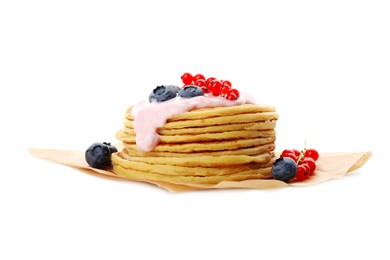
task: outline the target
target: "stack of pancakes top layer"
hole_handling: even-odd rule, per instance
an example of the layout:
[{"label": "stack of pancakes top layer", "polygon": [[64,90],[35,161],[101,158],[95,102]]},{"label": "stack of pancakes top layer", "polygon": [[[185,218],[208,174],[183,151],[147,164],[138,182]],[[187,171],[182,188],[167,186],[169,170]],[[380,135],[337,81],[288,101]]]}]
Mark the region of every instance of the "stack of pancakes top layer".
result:
[{"label": "stack of pancakes top layer", "polygon": [[273,151],[275,147],[275,128],[278,117],[274,107],[266,105],[250,104],[243,104],[233,106],[195,109],[169,118],[165,125],[157,130],[159,137],[159,142],[152,152],[143,152],[138,149],[136,143],[136,132],[134,128],[134,119],[131,112],[131,106],[126,112],[124,120],[124,128],[117,132],[116,137],[124,143],[124,150],[112,155],[114,170],[117,174],[133,179],[141,180],[162,181],[178,183],[191,183],[214,184],[223,181],[237,181],[241,180],[270,178],[272,165],[274,158]]}]

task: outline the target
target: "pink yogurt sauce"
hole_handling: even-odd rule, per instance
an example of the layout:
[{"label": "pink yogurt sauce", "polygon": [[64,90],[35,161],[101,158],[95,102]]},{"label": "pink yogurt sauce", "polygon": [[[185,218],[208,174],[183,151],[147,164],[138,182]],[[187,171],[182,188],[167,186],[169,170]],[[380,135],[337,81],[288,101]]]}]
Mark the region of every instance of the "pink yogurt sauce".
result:
[{"label": "pink yogurt sauce", "polygon": [[158,144],[161,137],[157,133],[157,129],[164,126],[168,119],[174,116],[196,109],[201,108],[222,107],[233,106],[248,103],[254,103],[254,98],[247,94],[242,93],[239,99],[234,101],[230,101],[222,97],[215,97],[211,95],[200,96],[192,98],[183,98],[179,97],[163,102],[159,102],[150,103],[146,101],[141,101],[132,108],[132,115],[134,119],[134,128],[136,135],[136,141],[137,149],[144,152],[148,152],[153,151]]}]

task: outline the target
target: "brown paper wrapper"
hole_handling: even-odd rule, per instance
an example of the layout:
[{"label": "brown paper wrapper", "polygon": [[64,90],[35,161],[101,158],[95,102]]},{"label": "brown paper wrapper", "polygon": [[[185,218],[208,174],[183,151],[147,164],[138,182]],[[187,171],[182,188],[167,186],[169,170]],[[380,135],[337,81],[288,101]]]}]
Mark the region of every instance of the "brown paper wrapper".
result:
[{"label": "brown paper wrapper", "polygon": [[[368,161],[372,154],[371,152],[355,152],[351,153],[321,153],[317,163],[315,174],[305,181],[287,183],[272,179],[262,179],[239,181],[224,181],[217,184],[210,185],[204,184],[186,184],[165,182],[144,180],[141,181],[153,184],[172,192],[209,189],[229,189],[233,188],[252,189],[262,189],[279,188],[291,185],[294,186],[301,186],[324,182],[328,180],[341,178],[364,165]],[[134,181],[140,181],[130,179],[120,176],[109,170],[103,170],[91,168],[85,161],[84,152],[78,151],[39,149],[30,148],[29,151],[33,156],[69,166],[85,172],[104,177]]]}]

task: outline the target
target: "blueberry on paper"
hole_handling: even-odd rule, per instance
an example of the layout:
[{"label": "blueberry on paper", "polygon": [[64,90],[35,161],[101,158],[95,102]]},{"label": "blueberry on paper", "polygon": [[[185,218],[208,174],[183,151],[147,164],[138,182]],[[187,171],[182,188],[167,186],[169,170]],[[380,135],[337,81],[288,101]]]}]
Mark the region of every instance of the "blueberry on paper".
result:
[{"label": "blueberry on paper", "polygon": [[203,96],[204,94],[203,90],[199,87],[198,86],[188,85],[190,86],[185,86],[184,88],[180,90],[179,95],[180,97],[185,98],[190,98],[198,96]]},{"label": "blueberry on paper", "polygon": [[286,182],[287,182],[294,178],[296,174],[297,170],[297,166],[296,162],[292,159],[288,157],[279,157],[274,163],[272,167],[272,175],[274,179],[280,180]]},{"label": "blueberry on paper", "polygon": [[180,91],[180,88],[178,86],[170,85],[160,85],[162,86],[157,86],[151,93],[149,97],[149,101],[150,103],[155,102],[163,102],[171,99],[176,97],[178,92]]},{"label": "blueberry on paper", "polygon": [[117,151],[116,147],[113,146],[109,143],[94,143],[86,150],[85,154],[85,158],[87,162],[91,167],[99,169],[103,169],[111,166],[111,154]]},{"label": "blueberry on paper", "polygon": [[110,144],[112,143],[103,142],[104,145],[108,146],[109,149],[111,154],[114,153],[118,152],[117,148],[114,146]]}]

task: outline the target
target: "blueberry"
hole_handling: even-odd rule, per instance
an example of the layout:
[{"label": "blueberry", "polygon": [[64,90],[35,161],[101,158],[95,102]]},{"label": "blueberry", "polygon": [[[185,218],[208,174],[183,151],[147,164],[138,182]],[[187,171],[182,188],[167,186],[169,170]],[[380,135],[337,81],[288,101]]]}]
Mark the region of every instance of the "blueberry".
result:
[{"label": "blueberry", "polygon": [[287,182],[294,178],[296,174],[297,170],[297,166],[295,161],[292,159],[288,157],[281,157],[277,159],[273,165],[272,170],[272,174],[273,178],[286,182]]},{"label": "blueberry", "polygon": [[199,87],[198,86],[188,85],[190,86],[185,86],[184,88],[180,90],[179,95],[180,97],[185,98],[190,98],[198,96],[203,96],[204,94],[203,90]]},{"label": "blueberry", "polygon": [[114,153],[118,152],[117,148],[109,143],[103,142],[104,145],[108,146],[109,149],[111,154]]},{"label": "blueberry", "polygon": [[157,86],[151,93],[149,97],[149,101],[150,103],[155,102],[163,102],[171,99],[176,97],[178,92],[180,91],[180,88],[178,86],[170,85],[160,85],[162,86]]},{"label": "blueberry", "polygon": [[85,154],[85,158],[87,162],[90,166],[94,168],[103,169],[111,166],[111,155],[113,152],[117,152],[117,149],[109,143],[94,143],[86,150]]}]

